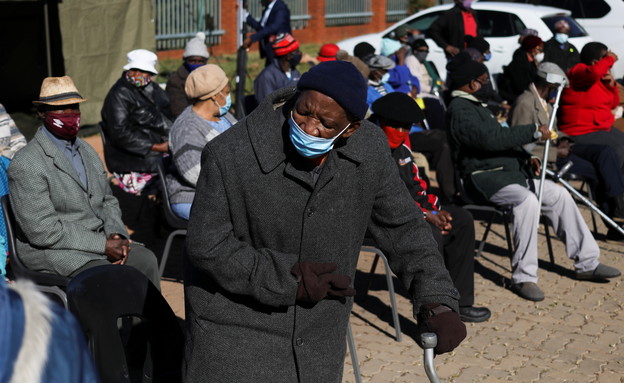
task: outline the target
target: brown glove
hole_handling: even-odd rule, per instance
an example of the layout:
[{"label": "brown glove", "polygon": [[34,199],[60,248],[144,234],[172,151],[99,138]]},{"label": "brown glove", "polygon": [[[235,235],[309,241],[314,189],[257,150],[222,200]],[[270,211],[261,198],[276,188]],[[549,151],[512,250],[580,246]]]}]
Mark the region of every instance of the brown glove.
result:
[{"label": "brown glove", "polygon": [[338,297],[355,296],[356,290],[350,287],[351,281],[350,277],[343,275],[332,274],[337,268],[336,263],[327,263],[301,262],[295,264],[290,272],[296,277],[299,282],[296,298],[300,301],[313,302],[318,302],[325,298],[329,295]]},{"label": "brown glove", "polygon": [[437,334],[438,342],[434,350],[436,354],[441,354],[449,352],[456,348],[465,338],[467,334],[465,325],[461,320],[458,314],[446,306],[436,303],[431,304],[425,304],[421,307],[417,316],[418,324],[418,333],[433,332]]}]

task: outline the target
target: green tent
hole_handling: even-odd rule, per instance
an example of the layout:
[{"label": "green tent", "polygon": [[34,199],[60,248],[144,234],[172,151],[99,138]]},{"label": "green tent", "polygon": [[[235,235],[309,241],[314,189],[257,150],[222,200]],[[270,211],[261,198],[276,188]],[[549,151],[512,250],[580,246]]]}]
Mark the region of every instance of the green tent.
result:
[{"label": "green tent", "polygon": [[22,109],[38,97],[41,81],[48,76],[70,75],[82,95],[90,100],[81,105],[83,126],[100,122],[100,111],[107,92],[122,73],[123,67],[127,62],[126,53],[134,49],[141,48],[155,51],[155,31],[152,0],[65,0],[61,2],[54,0],[0,0],[0,88],[0,101],[9,111]]}]

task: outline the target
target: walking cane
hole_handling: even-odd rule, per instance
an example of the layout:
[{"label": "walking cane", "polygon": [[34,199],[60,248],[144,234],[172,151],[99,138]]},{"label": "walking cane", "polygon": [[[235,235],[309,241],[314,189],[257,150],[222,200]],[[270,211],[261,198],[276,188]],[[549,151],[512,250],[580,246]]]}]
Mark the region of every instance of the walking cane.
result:
[{"label": "walking cane", "polygon": [[[559,83],[555,100],[553,107],[552,113],[549,120],[548,129],[552,134],[561,95],[567,81],[564,76],[548,73],[546,80],[550,83]],[[544,152],[540,172],[540,184],[537,192],[538,204],[538,211],[536,227],[540,226],[539,225],[541,213],[541,206],[543,194],[544,182],[545,181],[548,153],[551,141],[549,137],[546,141],[544,147]]]}]

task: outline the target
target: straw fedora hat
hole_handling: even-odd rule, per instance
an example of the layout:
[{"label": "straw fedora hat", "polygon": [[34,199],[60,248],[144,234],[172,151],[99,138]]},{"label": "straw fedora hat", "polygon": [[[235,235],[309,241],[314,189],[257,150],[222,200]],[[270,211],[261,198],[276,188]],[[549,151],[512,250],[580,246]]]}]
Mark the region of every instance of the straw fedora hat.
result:
[{"label": "straw fedora hat", "polygon": [[81,103],[88,100],[80,95],[72,79],[68,76],[61,77],[48,77],[43,80],[38,101],[32,101],[36,105],[42,104],[51,105],[67,105]]}]

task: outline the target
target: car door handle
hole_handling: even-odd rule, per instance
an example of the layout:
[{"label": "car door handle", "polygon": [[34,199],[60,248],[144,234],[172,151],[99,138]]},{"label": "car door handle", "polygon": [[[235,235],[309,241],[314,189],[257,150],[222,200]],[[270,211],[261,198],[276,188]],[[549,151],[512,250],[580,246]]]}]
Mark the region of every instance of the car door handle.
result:
[{"label": "car door handle", "polygon": [[506,51],[506,49],[504,47],[500,46],[496,47],[492,50],[495,52],[501,53]]}]

